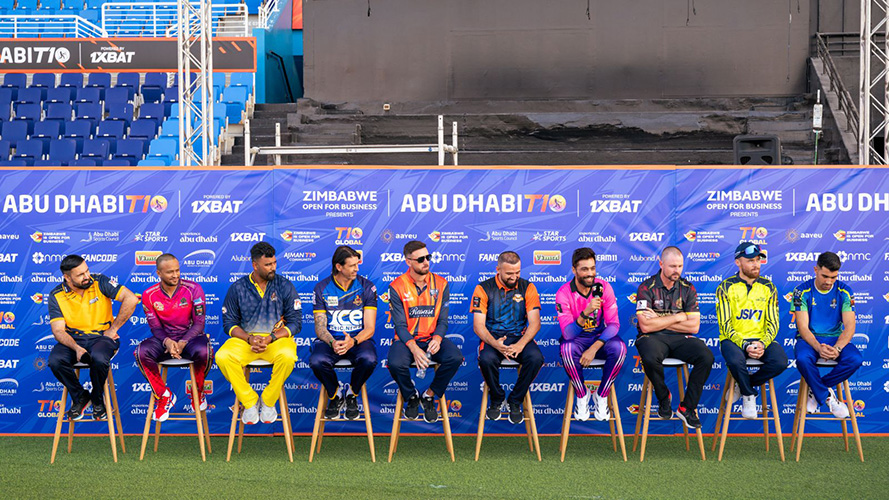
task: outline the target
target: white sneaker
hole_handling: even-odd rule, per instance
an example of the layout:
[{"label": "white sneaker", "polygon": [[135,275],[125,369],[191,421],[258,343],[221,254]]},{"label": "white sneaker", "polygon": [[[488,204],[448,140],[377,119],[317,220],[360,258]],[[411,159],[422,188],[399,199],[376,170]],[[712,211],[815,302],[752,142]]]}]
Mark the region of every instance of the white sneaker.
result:
[{"label": "white sneaker", "polygon": [[259,423],[259,407],[262,401],[258,401],[254,406],[245,409],[242,413],[242,423],[246,425],[253,425]]},{"label": "white sneaker", "polygon": [[265,405],[260,398],[259,404],[260,406],[260,420],[264,423],[268,424],[273,423],[277,420],[278,416],[277,410],[274,405],[270,406]]},{"label": "white sneaker", "polygon": [[736,382],[733,389],[732,400],[728,401],[729,397],[729,393],[727,391],[725,394],[725,400],[732,404],[736,403],[741,396],[739,386]]},{"label": "white sneaker", "polygon": [[606,397],[600,397],[597,393],[593,393],[592,397],[594,405],[594,418],[599,421],[607,421],[609,417],[608,401]]},{"label": "white sneaker", "polygon": [[837,399],[833,390],[830,390],[830,394],[826,401],[831,413],[837,418],[843,419],[851,417],[850,416],[847,405],[841,402]]},{"label": "white sneaker", "polygon": [[756,395],[751,395],[749,396],[742,396],[742,406],[741,413],[743,418],[748,419],[755,419],[757,416],[756,399],[757,399]]},{"label": "white sneaker", "polygon": [[818,412],[819,405],[811,389],[809,388],[807,398],[807,413],[813,414]]},{"label": "white sneaker", "polygon": [[589,390],[584,397],[576,397],[574,416],[575,419],[581,421],[587,421],[590,415],[589,402],[592,393]]}]

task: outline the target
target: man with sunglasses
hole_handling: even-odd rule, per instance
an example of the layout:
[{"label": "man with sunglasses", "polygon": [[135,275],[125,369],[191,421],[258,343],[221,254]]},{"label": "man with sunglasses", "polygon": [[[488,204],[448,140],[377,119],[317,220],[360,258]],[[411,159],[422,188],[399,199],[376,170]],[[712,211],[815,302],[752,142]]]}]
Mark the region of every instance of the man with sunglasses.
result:
[{"label": "man with sunglasses", "polygon": [[[391,316],[396,336],[389,350],[387,366],[407,404],[404,413],[407,419],[419,418],[419,407],[422,402],[425,422],[430,423],[438,422],[439,415],[435,407],[435,398],[440,398],[464,359],[457,345],[446,338],[449,302],[448,282],[442,277],[430,272],[430,254],[424,242],[413,240],[405,244],[403,252],[408,270],[391,283],[388,291]],[[422,395],[418,392],[410,375],[410,366],[413,361],[419,370],[426,370],[430,360],[437,362],[439,366],[429,387]]]}]

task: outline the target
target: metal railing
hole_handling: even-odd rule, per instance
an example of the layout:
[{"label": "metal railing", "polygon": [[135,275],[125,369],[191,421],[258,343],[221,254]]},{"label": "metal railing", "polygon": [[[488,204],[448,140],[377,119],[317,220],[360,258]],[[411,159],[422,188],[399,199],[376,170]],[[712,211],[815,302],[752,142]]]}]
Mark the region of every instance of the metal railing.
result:
[{"label": "metal railing", "polygon": [[821,59],[830,84],[829,91],[837,93],[839,104],[839,110],[845,113],[847,117],[847,129],[853,133],[858,138],[859,126],[859,115],[857,106],[850,93],[844,86],[840,75],[832,58],[832,54],[843,56],[857,56],[859,52],[860,38],[858,33],[817,33],[815,36],[817,57]]},{"label": "metal railing", "polygon": [[[111,36],[168,37],[175,37],[177,33],[177,2],[129,2],[125,3],[109,2],[102,5],[102,28]],[[211,8],[211,20],[213,28],[213,36],[248,37],[248,14],[246,5],[242,3],[237,4],[213,4]]]},{"label": "metal railing", "polygon": [[266,0],[259,6],[259,27],[263,29],[269,29],[271,20],[274,14],[279,10],[280,6],[278,0]]},{"label": "metal railing", "polygon": [[96,25],[77,15],[1,15],[0,20],[0,38],[31,38],[44,37],[93,38],[106,37],[108,33],[101,27]]}]

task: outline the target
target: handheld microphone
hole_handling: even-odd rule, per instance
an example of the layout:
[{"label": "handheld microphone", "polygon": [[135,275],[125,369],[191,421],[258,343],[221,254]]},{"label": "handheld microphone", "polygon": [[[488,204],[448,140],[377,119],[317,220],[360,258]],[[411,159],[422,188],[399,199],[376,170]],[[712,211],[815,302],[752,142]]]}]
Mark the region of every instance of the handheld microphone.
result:
[{"label": "handheld microphone", "polygon": [[604,293],[604,288],[602,284],[597,282],[592,285],[591,290],[592,288],[592,297],[597,298],[602,298]]}]

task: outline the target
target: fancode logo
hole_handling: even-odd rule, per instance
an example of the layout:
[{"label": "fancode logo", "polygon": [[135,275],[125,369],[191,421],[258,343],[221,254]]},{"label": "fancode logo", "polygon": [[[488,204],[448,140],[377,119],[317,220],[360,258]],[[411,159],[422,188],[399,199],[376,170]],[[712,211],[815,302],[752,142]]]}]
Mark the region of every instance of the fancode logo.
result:
[{"label": "fancode logo", "polygon": [[555,250],[535,250],[533,253],[533,263],[536,265],[561,265],[561,251]]},{"label": "fancode logo", "polygon": [[144,266],[155,265],[157,258],[164,252],[160,251],[146,251],[136,251],[135,256],[135,265]]}]

